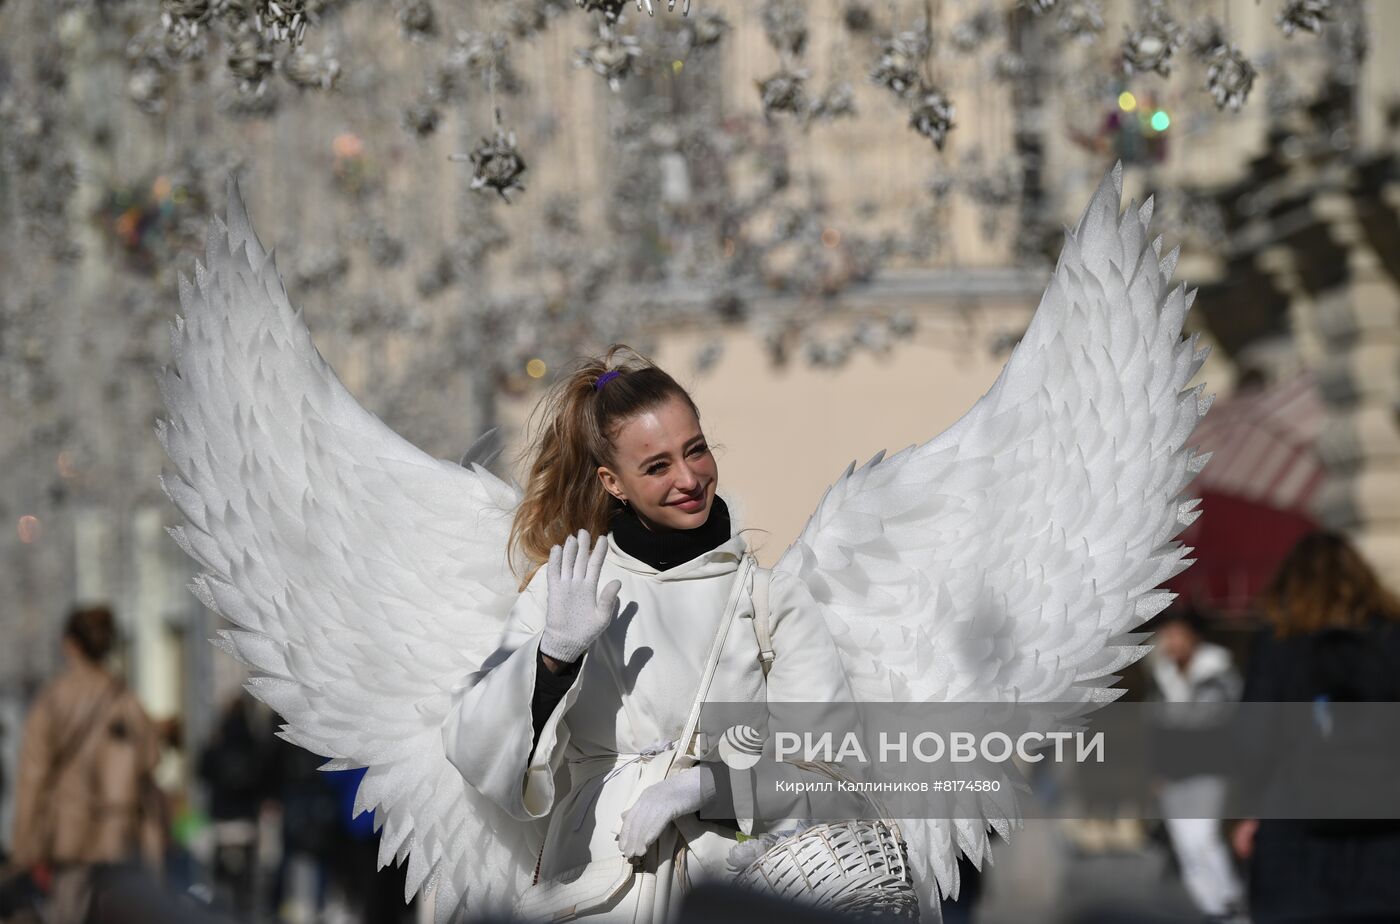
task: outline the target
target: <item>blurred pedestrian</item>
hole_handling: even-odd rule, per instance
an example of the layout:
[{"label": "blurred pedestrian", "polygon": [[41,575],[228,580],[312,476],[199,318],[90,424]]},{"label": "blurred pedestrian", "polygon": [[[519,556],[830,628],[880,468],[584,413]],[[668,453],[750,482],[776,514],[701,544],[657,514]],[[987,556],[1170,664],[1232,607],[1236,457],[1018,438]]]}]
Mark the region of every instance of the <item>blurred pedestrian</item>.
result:
[{"label": "blurred pedestrian", "polygon": [[274,751],[274,779],[282,820],[282,853],[274,884],[275,905],[281,918],[291,924],[302,924],[320,919],[325,911],[337,853],[337,841],[342,835],[341,804],[339,794],[327,775],[319,770],[325,760],[292,744],[279,742]]},{"label": "blurred pedestrian", "polygon": [[94,898],[94,883],[104,866],[139,863],[158,870],[163,850],[164,818],[162,801],[152,774],[160,755],[157,731],[132,692],[103,666],[117,639],[113,617],[105,606],[73,610],[67,621],[62,642],[67,669],[41,689],[27,720],[21,752],[17,786],[13,852],[16,863],[30,869],[49,894],[49,920],[55,924],[78,924],[87,920]]},{"label": "blurred pedestrian", "polygon": [[[1225,799],[1225,782],[1220,776],[1196,775],[1164,783],[1161,794],[1164,824],[1187,892],[1208,920],[1224,921],[1241,920],[1244,890],[1222,832],[1220,819]],[[1228,649],[1204,640],[1202,615],[1193,608],[1170,609],[1160,617],[1148,666],[1158,697],[1164,702],[1186,704],[1234,702],[1240,698],[1242,683]]]},{"label": "blurred pedestrian", "polygon": [[[1381,702],[1400,701],[1400,599],[1387,590],[1357,550],[1342,536],[1319,531],[1302,539],[1286,557],[1261,601],[1268,625],[1256,643],[1248,668],[1244,699],[1259,702]],[[1347,922],[1400,920],[1400,822],[1385,820],[1261,820],[1244,821],[1234,831],[1235,852],[1250,859],[1249,896],[1255,922]]]},{"label": "blurred pedestrian", "polygon": [[200,756],[197,772],[209,788],[209,814],[213,822],[215,892],[221,904],[244,916],[261,909],[262,885],[258,878],[259,819],[265,803],[274,798],[274,738],[271,712],[241,692],[226,704],[212,738]]}]

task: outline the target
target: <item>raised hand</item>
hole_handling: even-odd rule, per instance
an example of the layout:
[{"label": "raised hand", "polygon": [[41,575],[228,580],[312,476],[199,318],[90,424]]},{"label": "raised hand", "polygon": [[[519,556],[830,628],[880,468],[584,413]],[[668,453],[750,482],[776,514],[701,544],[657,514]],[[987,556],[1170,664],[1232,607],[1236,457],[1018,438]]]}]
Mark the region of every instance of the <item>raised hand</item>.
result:
[{"label": "raised hand", "polygon": [[570,536],[562,546],[553,546],[547,566],[547,601],[545,627],[540,646],[541,654],[565,663],[577,661],[603,632],[616,614],[621,583],[616,580],[610,582],[599,595],[597,584],[607,548],[607,543],[601,540],[589,552],[591,540],[587,530],[580,530],[577,536]]}]

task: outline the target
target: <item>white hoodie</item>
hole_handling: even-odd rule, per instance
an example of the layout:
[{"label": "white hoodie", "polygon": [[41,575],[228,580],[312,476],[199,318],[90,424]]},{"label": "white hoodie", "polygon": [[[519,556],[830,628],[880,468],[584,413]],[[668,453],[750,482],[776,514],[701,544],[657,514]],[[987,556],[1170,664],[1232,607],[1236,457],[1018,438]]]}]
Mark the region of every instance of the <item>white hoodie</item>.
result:
[{"label": "white hoodie", "polygon": [[1173,660],[1154,650],[1149,658],[1152,674],[1162,698],[1168,702],[1176,703],[1237,701],[1242,691],[1242,681],[1234,667],[1231,653],[1223,647],[1212,643],[1200,641],[1185,670],[1181,670]]}]

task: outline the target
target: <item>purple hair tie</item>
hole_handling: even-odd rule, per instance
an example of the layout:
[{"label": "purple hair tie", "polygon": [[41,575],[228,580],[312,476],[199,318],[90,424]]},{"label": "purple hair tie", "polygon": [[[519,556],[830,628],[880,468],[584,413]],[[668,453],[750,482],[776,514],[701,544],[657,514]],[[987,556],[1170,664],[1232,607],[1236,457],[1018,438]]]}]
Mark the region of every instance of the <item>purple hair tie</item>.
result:
[{"label": "purple hair tie", "polygon": [[605,372],[595,381],[595,391],[600,391],[607,383],[621,374],[621,370],[614,369]]}]

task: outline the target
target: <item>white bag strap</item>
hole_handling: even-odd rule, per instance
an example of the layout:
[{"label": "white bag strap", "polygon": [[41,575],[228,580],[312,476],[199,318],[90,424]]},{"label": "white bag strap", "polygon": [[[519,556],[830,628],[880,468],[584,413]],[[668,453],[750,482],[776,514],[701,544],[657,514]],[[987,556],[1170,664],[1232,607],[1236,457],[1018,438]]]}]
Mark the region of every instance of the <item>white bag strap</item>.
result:
[{"label": "white bag strap", "polygon": [[759,649],[759,658],[764,676],[768,675],[775,657],[772,646],[770,624],[769,592],[773,570],[764,568],[755,568],[752,599],[754,609],[753,626]]},{"label": "white bag strap", "polygon": [[718,666],[727,636],[750,575],[756,569],[756,562],[752,555],[745,553],[724,612],[686,723],[666,771],[666,777],[676,768],[676,761],[681,760],[684,767],[703,706],[707,699],[709,689]]}]

